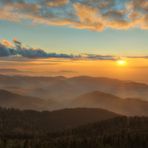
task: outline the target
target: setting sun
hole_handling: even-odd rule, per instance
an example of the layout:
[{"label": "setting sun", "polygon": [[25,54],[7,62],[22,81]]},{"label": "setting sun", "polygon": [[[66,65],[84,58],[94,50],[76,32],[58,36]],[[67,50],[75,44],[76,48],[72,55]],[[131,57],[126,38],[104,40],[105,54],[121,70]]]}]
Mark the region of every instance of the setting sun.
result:
[{"label": "setting sun", "polygon": [[116,63],[120,66],[124,66],[128,63],[127,62],[126,60],[120,60],[122,59],[116,61]]}]

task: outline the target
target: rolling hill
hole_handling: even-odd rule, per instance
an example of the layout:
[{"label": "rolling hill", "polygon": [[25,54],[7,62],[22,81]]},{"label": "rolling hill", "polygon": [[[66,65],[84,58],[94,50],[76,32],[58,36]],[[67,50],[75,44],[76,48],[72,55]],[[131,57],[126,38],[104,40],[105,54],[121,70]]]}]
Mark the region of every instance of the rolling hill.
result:
[{"label": "rolling hill", "polygon": [[44,100],[39,98],[27,96],[25,96],[17,94],[4,90],[0,90],[0,106],[2,107],[11,108],[26,109],[30,109],[41,110],[50,109],[54,106],[55,108],[55,102],[52,100]]},{"label": "rolling hill", "polygon": [[39,77],[19,76],[8,76],[0,75],[0,88],[3,89],[14,92],[15,93],[23,95],[27,95],[35,97],[39,97],[45,99],[51,98],[52,97],[56,99],[58,101],[63,102],[63,100],[69,100],[79,96],[80,95],[90,92],[95,91],[100,91],[111,94],[116,95],[123,98],[141,98],[147,101],[148,101],[148,85],[146,84],[129,81],[126,81],[108,78],[96,77],[81,76],[77,77],[67,78],[61,76],[57,77]]},{"label": "rolling hill", "polygon": [[72,101],[71,105],[73,105],[73,107],[88,107],[93,108],[91,107],[98,108],[102,108],[121,114],[131,116],[148,116],[148,102],[138,99],[130,98],[124,99],[111,94],[109,94],[102,92],[98,91],[94,91],[94,92],[87,93],[83,95],[81,95]]},{"label": "rolling hill", "polygon": [[90,123],[94,123],[95,122],[113,118],[119,116],[118,114],[101,109],[90,109],[84,108],[66,109],[54,111],[42,111],[42,112],[31,110],[24,110],[8,109],[0,108],[0,129],[1,133],[5,133],[14,134],[16,133],[21,134],[23,133],[30,134],[34,132],[37,134],[41,132],[43,134],[61,130],[73,128]]}]

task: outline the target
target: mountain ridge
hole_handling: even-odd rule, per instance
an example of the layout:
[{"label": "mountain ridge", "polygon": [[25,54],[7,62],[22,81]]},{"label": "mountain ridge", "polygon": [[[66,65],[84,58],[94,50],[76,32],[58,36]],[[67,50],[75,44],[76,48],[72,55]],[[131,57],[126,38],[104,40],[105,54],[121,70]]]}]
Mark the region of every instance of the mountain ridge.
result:
[{"label": "mountain ridge", "polygon": [[129,116],[133,116],[137,115],[142,116],[148,116],[148,101],[142,100],[135,98],[126,98],[128,99],[121,98],[117,96],[110,94],[98,91],[95,91],[81,95],[72,101],[71,104],[72,105],[75,107],[91,107],[89,108],[96,107],[106,109],[107,109],[114,112],[125,115]]}]

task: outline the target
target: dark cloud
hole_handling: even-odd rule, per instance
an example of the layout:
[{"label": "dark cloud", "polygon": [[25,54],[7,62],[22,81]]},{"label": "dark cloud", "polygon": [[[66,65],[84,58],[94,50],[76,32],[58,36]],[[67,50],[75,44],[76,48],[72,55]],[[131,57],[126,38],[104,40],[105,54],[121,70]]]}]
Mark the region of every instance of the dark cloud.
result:
[{"label": "dark cloud", "polygon": [[2,57],[6,56],[15,55],[17,54],[15,49],[13,49],[9,48],[4,45],[0,43],[0,56]]},{"label": "dark cloud", "polygon": [[36,49],[23,47],[21,42],[17,41],[16,39],[14,42],[15,43],[15,47],[11,48],[8,47],[0,43],[0,57],[11,56],[19,56],[31,58],[46,58],[50,57],[63,58],[74,58],[74,56],[72,55],[64,54],[48,53],[41,49]]},{"label": "dark cloud", "polygon": [[96,60],[115,60],[116,58],[116,57],[108,55],[102,55],[88,54],[78,55],[68,54],[58,53],[60,54],[55,53],[51,53],[45,52],[45,51],[41,49],[37,49],[31,48],[23,47],[22,43],[16,39],[13,40],[15,46],[14,47],[10,47],[5,45],[1,43],[0,44],[0,57],[16,56],[20,56],[28,58],[56,58],[73,59],[85,59],[89,60],[87,59]]},{"label": "dark cloud", "polygon": [[128,56],[128,58],[139,58],[148,59],[148,58],[147,54],[146,56]]},{"label": "dark cloud", "polygon": [[24,20],[29,20],[34,23],[38,24],[39,23],[48,25],[67,26],[74,28],[82,29],[86,29],[98,31],[101,31],[107,28],[122,29],[127,29],[131,28],[138,27],[142,29],[148,29],[148,0],[38,0],[34,1],[20,0],[1,0],[0,3],[1,14],[0,17],[1,20],[5,20],[18,22]]},{"label": "dark cloud", "polygon": [[[16,39],[13,40],[14,44],[14,47],[12,43],[6,40],[2,40],[2,44],[0,41],[0,57],[12,57],[14,61],[14,57],[18,57],[20,56],[23,62],[24,61],[29,60],[25,58],[30,58],[28,59],[33,60],[33,58],[61,58],[65,59],[82,60],[116,60],[120,59],[119,57],[111,55],[107,55],[91,54],[82,54],[76,55],[72,54],[58,53],[49,53],[45,51],[42,49],[37,49],[26,47],[23,46],[22,42],[21,42]],[[148,56],[146,55],[144,56],[128,56],[125,58],[141,58],[148,59]],[[11,58],[9,58],[10,61]]]},{"label": "dark cloud", "polygon": [[117,57],[109,55],[101,55],[91,54],[87,54],[86,57],[88,59],[101,60],[117,60]]}]

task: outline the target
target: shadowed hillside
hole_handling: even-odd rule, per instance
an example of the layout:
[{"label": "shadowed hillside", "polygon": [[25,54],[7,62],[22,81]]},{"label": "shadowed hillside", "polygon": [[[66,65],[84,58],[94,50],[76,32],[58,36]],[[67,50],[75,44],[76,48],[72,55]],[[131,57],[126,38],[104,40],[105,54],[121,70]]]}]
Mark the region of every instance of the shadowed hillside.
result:
[{"label": "shadowed hillside", "polygon": [[0,111],[0,129],[1,133],[7,133],[11,134],[16,133],[30,133],[30,134],[35,131],[37,132],[35,133],[40,133],[40,132],[44,133],[60,130],[77,127],[78,126],[103,120],[119,116],[118,114],[101,109],[90,109],[82,108],[70,109],[66,109],[54,111],[48,112],[50,111],[42,111],[42,112],[30,110],[26,110],[22,111],[14,109],[5,109],[1,108]]},{"label": "shadowed hillside", "polygon": [[83,147],[88,148],[98,148],[96,147],[103,148],[147,148],[148,146],[148,118],[142,117],[128,117],[130,118],[124,117],[118,117],[116,118],[99,122],[91,125],[91,124],[86,126],[75,129],[70,131],[66,131],[60,134],[55,134],[53,138],[52,134],[49,139],[52,143],[49,142],[48,144],[56,148],[79,148]]},{"label": "shadowed hillside", "polygon": [[[3,133],[1,132],[0,146],[4,148],[9,147],[31,148],[83,148],[81,147],[90,148],[143,148],[147,148],[148,146],[148,118],[144,117],[116,117],[114,118],[98,122],[91,124],[84,125],[73,129],[62,131],[63,132],[58,131],[55,133],[50,133],[43,132],[38,128],[30,133],[27,133],[21,130],[19,129],[21,128],[16,128],[19,132],[14,133],[7,132]],[[19,126],[21,125],[20,123]]]},{"label": "shadowed hillside", "polygon": [[51,108],[56,107],[55,104],[55,103],[52,99],[48,100],[44,100],[36,97],[25,96],[17,94],[4,90],[0,90],[0,106],[3,107],[10,108],[27,109],[33,109],[38,110],[53,109]]}]

